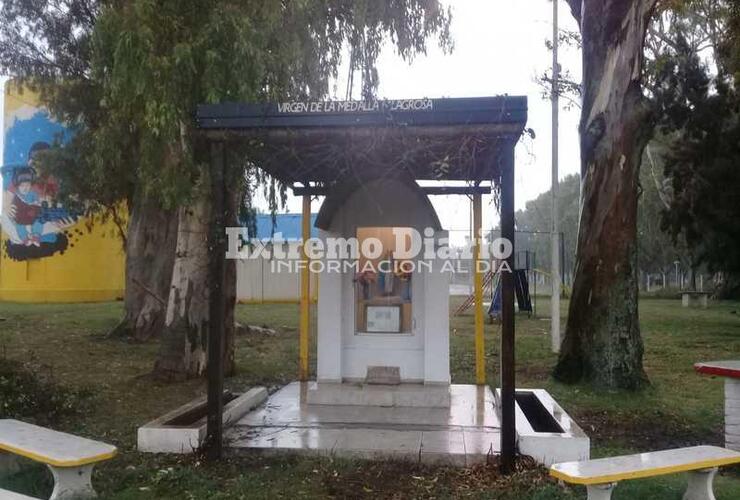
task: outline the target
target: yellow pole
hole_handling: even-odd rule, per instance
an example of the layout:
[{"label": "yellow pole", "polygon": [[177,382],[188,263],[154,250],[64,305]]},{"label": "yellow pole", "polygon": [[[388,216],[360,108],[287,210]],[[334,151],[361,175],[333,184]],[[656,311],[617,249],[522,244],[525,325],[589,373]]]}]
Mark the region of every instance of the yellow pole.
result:
[{"label": "yellow pole", "polygon": [[482,202],[480,194],[474,194],[473,199],[473,219],[474,241],[473,255],[474,273],[474,287],[475,305],[474,309],[475,321],[475,347],[476,369],[476,381],[478,385],[486,384],[485,361],[484,326],[483,299],[483,276],[480,267],[481,236],[482,218]]},{"label": "yellow pole", "polygon": [[[309,340],[310,318],[310,279],[311,279],[309,267],[310,261],[305,251],[305,247],[301,245],[301,256],[302,260],[301,279],[300,317],[299,340],[299,350],[300,354],[299,371],[299,378],[302,382],[308,380],[309,366]],[[302,238],[305,246],[310,237],[311,207],[311,200],[310,196],[303,196],[302,217]]]}]

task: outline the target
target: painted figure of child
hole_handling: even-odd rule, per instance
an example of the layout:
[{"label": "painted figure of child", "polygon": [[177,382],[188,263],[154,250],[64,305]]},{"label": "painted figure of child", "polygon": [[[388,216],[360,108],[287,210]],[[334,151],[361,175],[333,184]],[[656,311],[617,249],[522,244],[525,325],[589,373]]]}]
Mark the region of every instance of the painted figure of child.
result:
[{"label": "painted figure of child", "polygon": [[29,167],[18,169],[13,177],[13,195],[11,216],[15,223],[18,236],[25,246],[40,246],[43,228],[43,224],[39,219],[39,215],[41,211],[41,200],[38,194],[33,188],[33,184],[35,180],[35,173],[33,169]]}]

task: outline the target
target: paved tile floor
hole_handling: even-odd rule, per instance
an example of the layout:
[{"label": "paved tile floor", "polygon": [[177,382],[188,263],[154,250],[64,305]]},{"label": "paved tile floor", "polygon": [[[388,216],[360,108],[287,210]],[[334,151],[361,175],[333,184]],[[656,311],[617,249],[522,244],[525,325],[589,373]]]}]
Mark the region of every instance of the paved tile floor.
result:
[{"label": "paved tile floor", "polygon": [[487,455],[500,453],[500,423],[495,411],[493,394],[489,388],[470,385],[451,385],[451,408],[436,408],[365,407],[359,406],[310,406],[305,403],[307,391],[315,382],[302,383],[294,382],[271,395],[265,403],[239,420],[225,431],[225,441],[233,453],[250,450],[279,453],[313,453],[338,456],[366,458],[384,457],[463,466],[485,461]]}]

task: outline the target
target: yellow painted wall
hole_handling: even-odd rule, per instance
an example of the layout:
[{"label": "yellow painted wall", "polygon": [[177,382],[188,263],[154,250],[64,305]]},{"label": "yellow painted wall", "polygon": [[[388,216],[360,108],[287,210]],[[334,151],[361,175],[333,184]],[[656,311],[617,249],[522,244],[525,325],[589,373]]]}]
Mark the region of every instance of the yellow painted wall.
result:
[{"label": "yellow painted wall", "polygon": [[[0,257],[0,301],[29,302],[88,302],[117,300],[123,297],[125,270],[125,256],[120,238],[115,234],[116,229],[111,223],[95,224],[90,232],[86,226],[84,220],[67,230],[72,233],[80,233],[64,253],[49,257],[18,262],[9,258],[4,251]],[[1,243],[5,246],[5,237]]]},{"label": "yellow painted wall", "polygon": [[[66,249],[47,257],[18,261],[11,258],[6,247],[9,237],[5,232],[0,233],[0,301],[35,302],[77,302],[108,301],[122,298],[125,280],[125,258],[122,242],[117,228],[112,221],[103,222],[99,220],[79,219],[71,226],[63,229],[69,243]],[[14,85],[7,85],[5,91],[5,124],[4,128],[6,153],[10,151],[7,132],[19,121],[41,116],[37,96],[28,91],[19,94]],[[3,161],[8,161],[7,153]],[[5,192],[9,187],[3,186]]]}]

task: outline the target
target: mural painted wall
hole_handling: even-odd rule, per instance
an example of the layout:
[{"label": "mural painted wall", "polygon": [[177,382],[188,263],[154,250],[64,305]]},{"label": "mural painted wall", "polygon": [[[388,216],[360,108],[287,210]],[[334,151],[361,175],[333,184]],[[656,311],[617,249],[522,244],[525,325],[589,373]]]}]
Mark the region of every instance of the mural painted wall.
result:
[{"label": "mural painted wall", "polygon": [[114,224],[77,216],[54,200],[59,186],[55,179],[40,173],[35,164],[35,155],[58,141],[64,143],[70,140],[72,132],[62,124],[53,121],[46,110],[38,104],[38,96],[27,90],[20,92],[14,84],[8,83],[5,88],[4,135],[3,165],[0,169],[2,181],[2,202],[0,213],[0,300],[30,302],[66,302],[115,300],[123,295],[125,261],[121,239]]}]

